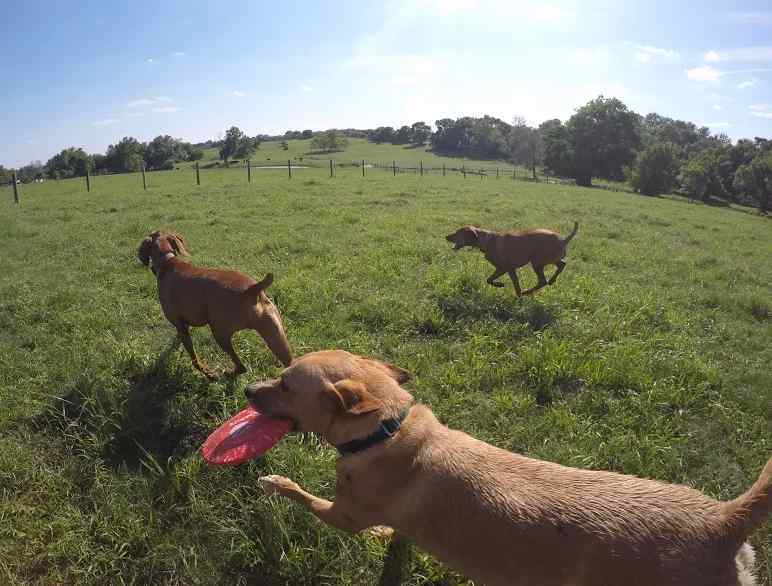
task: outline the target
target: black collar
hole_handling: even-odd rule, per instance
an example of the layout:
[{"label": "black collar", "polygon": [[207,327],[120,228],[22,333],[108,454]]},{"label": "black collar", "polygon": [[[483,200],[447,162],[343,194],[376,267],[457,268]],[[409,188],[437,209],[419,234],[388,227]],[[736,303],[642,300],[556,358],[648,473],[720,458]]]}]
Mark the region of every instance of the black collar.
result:
[{"label": "black collar", "polygon": [[336,447],[340,454],[343,456],[359,452],[379,443],[393,436],[400,428],[403,421],[407,416],[409,412],[409,408],[405,408],[395,417],[382,421],[377,429],[370,435],[362,439],[356,439],[337,446]]}]

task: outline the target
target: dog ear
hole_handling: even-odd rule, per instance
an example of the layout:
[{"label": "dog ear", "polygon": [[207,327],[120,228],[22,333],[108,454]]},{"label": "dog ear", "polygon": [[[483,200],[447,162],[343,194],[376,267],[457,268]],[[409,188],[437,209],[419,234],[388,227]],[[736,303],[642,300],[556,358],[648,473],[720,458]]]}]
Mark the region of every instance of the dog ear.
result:
[{"label": "dog ear", "polygon": [[261,291],[267,289],[273,282],[274,278],[273,274],[269,272],[265,276],[262,280],[253,286],[254,287]]},{"label": "dog ear", "polygon": [[331,399],[337,410],[353,415],[361,415],[373,412],[383,408],[383,403],[370,393],[363,383],[349,379],[345,379],[333,384],[329,384],[325,391],[326,395]]},{"label": "dog ear", "polygon": [[150,237],[146,237],[140,244],[138,251],[138,258],[145,266],[149,265],[151,249],[152,241]]},{"label": "dog ear", "polygon": [[410,373],[406,370],[391,363],[375,359],[369,359],[367,360],[380,368],[386,371],[389,376],[395,380],[399,385],[407,382],[412,378]]},{"label": "dog ear", "polygon": [[189,250],[185,241],[183,237],[179,234],[175,232],[169,232],[168,236],[170,244],[177,254],[180,254],[185,256],[189,256]]}]

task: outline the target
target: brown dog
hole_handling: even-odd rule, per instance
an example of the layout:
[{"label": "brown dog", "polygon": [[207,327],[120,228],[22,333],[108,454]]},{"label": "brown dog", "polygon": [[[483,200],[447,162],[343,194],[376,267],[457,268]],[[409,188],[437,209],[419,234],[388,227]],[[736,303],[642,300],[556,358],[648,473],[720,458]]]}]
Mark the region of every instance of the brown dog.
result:
[{"label": "brown dog", "polygon": [[[456,251],[466,246],[479,248],[484,253],[485,257],[496,269],[486,282],[496,287],[505,287],[497,279],[506,273],[512,280],[517,296],[530,294],[547,285],[553,284],[566,265],[564,259],[567,245],[578,231],[578,223],[575,221],[573,231],[564,239],[551,230],[538,229],[516,232],[497,233],[470,226],[462,227],[445,238],[453,244]],[[520,287],[516,269],[530,263],[538,278],[537,285],[523,292]],[[544,268],[551,264],[555,265],[557,270],[548,281],[544,274]]]},{"label": "brown dog", "polygon": [[744,542],[749,533],[767,517],[772,507],[772,458],[753,487],[734,501],[719,502],[692,488],[608,472],[578,469],[528,458],[489,445],[441,424],[426,406],[411,405],[412,397],[401,385],[409,375],[398,367],[339,351],[309,353],[296,361],[275,380],[246,387],[249,402],[266,414],[292,418],[300,430],[320,434],[343,453],[337,464],[336,500],[332,502],[309,494],[289,479],[274,475],[259,479],[267,492],[295,500],[327,524],[354,533],[373,526],[388,525],[480,584],[516,586],[749,586],[755,583],[751,571],[754,551]]},{"label": "brown dog", "polygon": [[217,377],[197,356],[189,333],[189,326],[200,326],[208,324],[218,344],[231,358],[235,364],[234,375],[247,371],[232,345],[232,337],[235,332],[245,329],[254,329],[261,335],[270,349],[285,366],[291,364],[292,356],[279,311],[264,291],[273,282],[273,275],[269,274],[260,282],[238,271],[196,267],[177,256],[189,254],[184,240],[178,233],[157,231],[142,241],[138,253],[139,258],[146,266],[152,261],[151,267],[157,278],[159,299],[165,316],[175,327],[195,367],[212,381]]}]

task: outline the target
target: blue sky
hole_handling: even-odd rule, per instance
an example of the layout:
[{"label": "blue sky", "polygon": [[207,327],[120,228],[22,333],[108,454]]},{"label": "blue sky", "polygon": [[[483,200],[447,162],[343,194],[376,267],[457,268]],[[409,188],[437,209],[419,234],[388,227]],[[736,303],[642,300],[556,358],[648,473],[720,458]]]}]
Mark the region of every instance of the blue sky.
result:
[{"label": "blue sky", "polygon": [[548,118],[568,118],[574,109],[600,93],[618,97],[639,113],[655,112],[700,123],[734,138],[772,135],[772,6],[767,2],[648,1],[644,2],[519,2],[515,0],[423,0],[307,2],[113,2],[109,1],[53,2],[4,0],[3,13],[8,16],[0,36],[0,165],[17,166],[35,159],[44,160],[71,144],[98,153],[127,134],[146,141],[162,133],[194,141],[218,137],[233,123],[251,135],[307,128],[396,126],[415,121],[489,113],[509,121],[519,114],[535,125]]}]

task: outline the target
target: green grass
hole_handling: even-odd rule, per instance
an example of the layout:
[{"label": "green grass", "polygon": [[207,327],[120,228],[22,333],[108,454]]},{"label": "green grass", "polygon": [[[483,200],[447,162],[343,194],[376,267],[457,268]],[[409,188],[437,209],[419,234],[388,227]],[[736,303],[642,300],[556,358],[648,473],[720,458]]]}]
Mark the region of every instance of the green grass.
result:
[{"label": "green grass", "polygon": [[[481,160],[473,158],[444,156],[433,153],[428,146],[393,145],[388,143],[375,144],[363,139],[352,138],[344,151],[330,153],[314,153],[311,149],[311,140],[287,140],[288,151],[280,147],[281,141],[269,141],[261,143],[260,147],[251,158],[253,165],[285,164],[290,159],[297,165],[327,166],[329,160],[334,159],[338,165],[360,164],[363,159],[367,164],[374,163],[390,165],[394,162],[405,167],[418,167],[421,160],[425,167],[439,168],[444,164],[449,168],[453,166],[459,168],[463,165],[470,169],[484,168],[491,169],[498,167],[504,172],[512,173],[512,162],[504,161]],[[219,149],[214,148],[204,150],[204,158],[199,164],[206,165],[219,159]],[[520,169],[524,175],[526,170]]]},{"label": "green grass", "polygon": [[[196,451],[208,433],[243,405],[243,385],[278,373],[279,367],[256,333],[240,333],[234,342],[251,373],[208,385],[180,349],[169,350],[175,334],[160,312],[154,277],[135,259],[139,240],[156,228],[173,228],[186,236],[196,263],[277,275],[273,288],[296,354],[332,347],[390,360],[415,374],[408,388],[444,422],[500,447],[574,466],[621,471],[695,486],[720,499],[732,498],[749,487],[772,452],[772,234],[769,220],[732,210],[581,188],[490,179],[397,176],[375,171],[363,179],[357,170],[341,170],[335,180],[308,168],[289,181],[282,172],[261,171],[250,185],[235,171],[207,170],[198,188],[189,170],[150,174],[147,193],[137,175],[97,177],[89,195],[81,179],[23,186],[22,205],[16,208],[5,189],[0,206],[0,583],[331,584],[374,584],[380,571],[385,547],[372,537],[346,535],[321,524],[297,505],[264,496],[256,480],[262,474],[279,472],[321,496],[333,495],[335,452],[311,436],[291,435],[263,458],[233,470],[206,467]],[[558,282],[532,298],[516,300],[510,287],[500,290],[484,284],[492,269],[477,251],[452,252],[443,236],[465,222],[494,229],[545,226],[567,233],[575,219],[581,226]],[[427,555],[419,552],[412,561],[410,584],[456,584],[464,581]],[[772,523],[753,534],[763,584],[772,576]],[[221,371],[232,366],[204,328],[193,333],[198,352]],[[520,272],[525,287],[536,281],[528,269]]]}]

